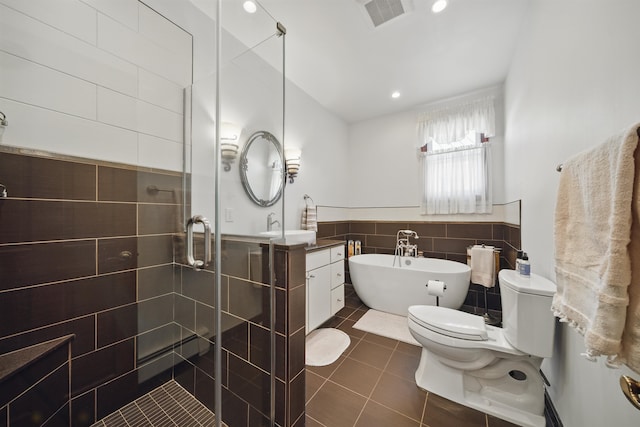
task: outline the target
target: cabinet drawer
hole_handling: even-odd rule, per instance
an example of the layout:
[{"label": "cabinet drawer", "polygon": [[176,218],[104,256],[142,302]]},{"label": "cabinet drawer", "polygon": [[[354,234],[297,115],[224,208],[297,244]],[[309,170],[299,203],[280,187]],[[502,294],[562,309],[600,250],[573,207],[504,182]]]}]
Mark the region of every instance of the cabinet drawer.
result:
[{"label": "cabinet drawer", "polygon": [[344,260],[345,258],[345,248],[343,244],[342,246],[340,246],[334,247],[330,249],[331,255],[330,263],[331,261],[331,263],[335,262],[339,260]]},{"label": "cabinet drawer", "polygon": [[331,291],[331,315],[334,315],[345,306],[344,289],[344,284],[337,287]]},{"label": "cabinet drawer", "polygon": [[333,289],[340,285],[344,284],[344,261],[341,260],[331,264],[331,289]]},{"label": "cabinet drawer", "polygon": [[312,252],[306,254],[306,272],[320,267],[326,265],[330,264],[331,258],[331,251],[328,249]]}]

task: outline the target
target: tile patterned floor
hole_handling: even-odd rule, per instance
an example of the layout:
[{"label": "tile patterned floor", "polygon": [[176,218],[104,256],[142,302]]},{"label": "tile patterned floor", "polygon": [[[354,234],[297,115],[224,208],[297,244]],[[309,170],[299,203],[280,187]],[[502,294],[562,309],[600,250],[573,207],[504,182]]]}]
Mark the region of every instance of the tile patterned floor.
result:
[{"label": "tile patterned floor", "polygon": [[215,415],[198,401],[175,381],[170,381],[106,417],[91,427],[167,427],[173,426],[186,427],[201,427],[214,425]]},{"label": "tile patterned floor", "polygon": [[[352,286],[346,286],[346,307],[326,323],[322,327],[336,327],[350,335],[351,345],[335,363],[322,367],[306,367],[306,427],[516,427],[513,424],[420,390],[415,384],[414,375],[420,356],[420,347],[351,328],[367,309],[354,293]],[[188,427],[213,426],[214,414],[201,404],[175,381],[171,381],[96,423],[91,427],[126,427],[133,426],[166,427],[171,426]]]},{"label": "tile patterned floor", "polygon": [[336,327],[350,335],[351,345],[335,363],[322,367],[307,367],[306,378],[306,427],[515,427],[513,424],[420,390],[415,384],[414,375],[419,362],[420,348],[415,346],[351,328],[367,310],[354,293],[353,288],[348,286],[345,295],[346,307],[326,323],[323,327]]}]

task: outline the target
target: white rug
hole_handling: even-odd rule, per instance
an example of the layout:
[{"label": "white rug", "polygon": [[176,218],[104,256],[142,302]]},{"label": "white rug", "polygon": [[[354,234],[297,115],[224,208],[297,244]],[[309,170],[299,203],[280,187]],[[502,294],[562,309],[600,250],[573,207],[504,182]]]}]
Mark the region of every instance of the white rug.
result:
[{"label": "white rug", "polygon": [[410,333],[408,328],[407,317],[383,312],[371,309],[369,309],[356,323],[353,328],[361,330],[414,345],[421,346]]},{"label": "white rug", "polygon": [[350,344],[350,337],[344,332],[340,330],[332,328],[321,328],[313,331],[306,336],[306,365],[313,366],[323,366],[328,365],[336,361],[343,352],[347,349]]}]

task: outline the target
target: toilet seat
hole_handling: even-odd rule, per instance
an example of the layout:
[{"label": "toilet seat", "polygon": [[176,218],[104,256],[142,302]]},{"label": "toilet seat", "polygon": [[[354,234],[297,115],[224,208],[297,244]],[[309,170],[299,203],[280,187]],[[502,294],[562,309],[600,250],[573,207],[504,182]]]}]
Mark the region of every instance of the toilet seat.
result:
[{"label": "toilet seat", "polygon": [[[429,306],[410,306],[408,312],[408,325],[410,330],[424,339],[446,346],[463,349],[486,349],[520,356],[525,354],[511,345],[506,339],[502,328],[492,326],[484,324],[484,319],[480,316],[462,312],[445,307]],[[486,339],[471,339],[454,336],[451,323],[447,324],[444,319],[464,319],[464,326],[458,325],[464,334],[471,337],[483,337],[482,330],[486,333]],[[416,339],[424,345],[418,337],[414,335]],[[470,323],[465,323],[468,319]],[[437,329],[440,324],[440,330]],[[469,315],[473,320],[468,318]]]},{"label": "toilet seat", "polygon": [[443,307],[423,305],[421,306],[411,306],[409,309],[409,317],[418,324],[432,331],[454,338],[476,341],[484,341],[488,339],[488,335],[484,320],[482,317],[468,313]]}]

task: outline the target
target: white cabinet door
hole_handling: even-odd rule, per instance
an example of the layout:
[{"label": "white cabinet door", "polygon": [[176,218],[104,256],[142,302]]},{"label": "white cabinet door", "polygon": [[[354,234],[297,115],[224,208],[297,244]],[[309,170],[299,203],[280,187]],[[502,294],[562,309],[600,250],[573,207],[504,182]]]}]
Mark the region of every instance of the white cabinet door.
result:
[{"label": "white cabinet door", "polygon": [[331,317],[331,286],[331,265],[325,265],[325,266],[312,270],[307,273],[307,318],[306,333],[315,329]]}]

